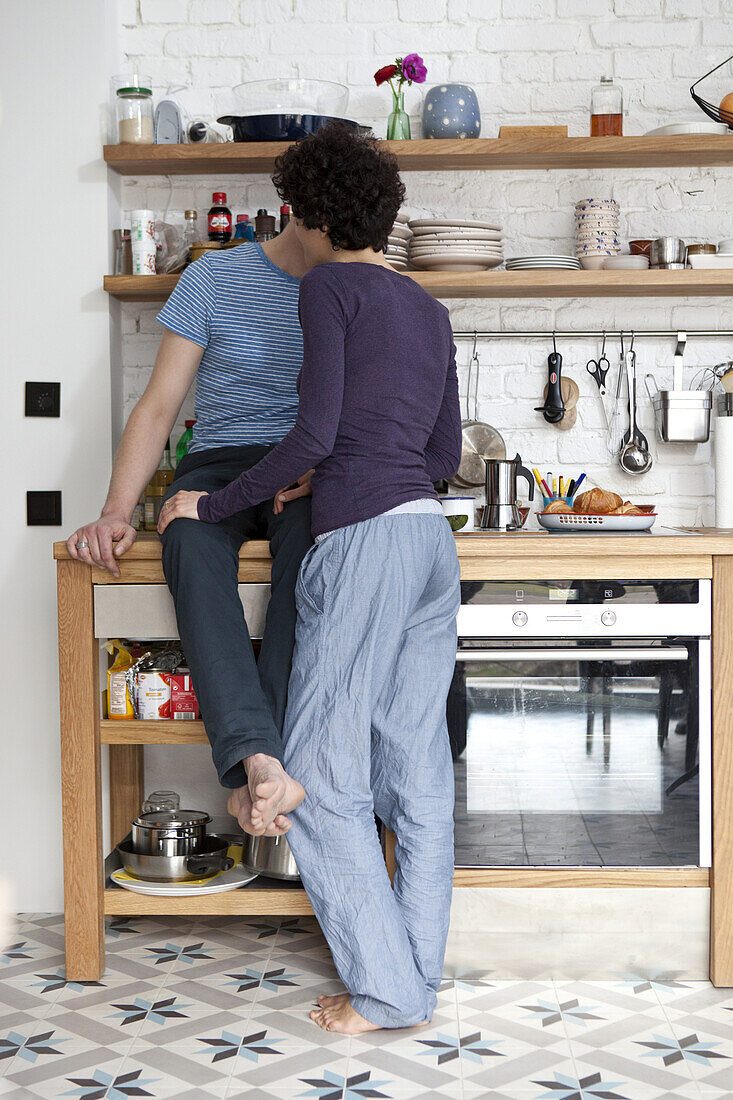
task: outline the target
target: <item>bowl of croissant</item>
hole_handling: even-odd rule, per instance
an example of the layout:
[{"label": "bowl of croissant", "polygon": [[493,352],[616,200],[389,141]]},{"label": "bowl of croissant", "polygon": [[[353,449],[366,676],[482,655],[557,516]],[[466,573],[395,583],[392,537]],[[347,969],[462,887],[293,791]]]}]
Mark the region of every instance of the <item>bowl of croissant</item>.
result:
[{"label": "bowl of croissant", "polygon": [[576,496],[571,503],[564,499],[556,499],[550,502],[542,512],[538,513],[538,520],[541,526],[549,531],[600,532],[637,532],[648,531],[654,524],[656,517],[653,505],[636,504],[624,499],[619,494],[599,488],[592,488]]}]

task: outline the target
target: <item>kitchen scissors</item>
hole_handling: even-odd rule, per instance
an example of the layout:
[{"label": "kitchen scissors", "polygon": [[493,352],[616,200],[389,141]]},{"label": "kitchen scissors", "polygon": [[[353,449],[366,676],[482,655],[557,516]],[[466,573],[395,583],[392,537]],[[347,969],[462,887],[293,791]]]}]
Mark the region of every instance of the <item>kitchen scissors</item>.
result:
[{"label": "kitchen scissors", "polygon": [[586,367],[587,372],[593,377],[598,387],[601,398],[605,398],[606,392],[605,381],[611,364],[605,354],[605,348],[606,338],[604,332],[601,354],[597,359],[591,359],[587,362]]}]

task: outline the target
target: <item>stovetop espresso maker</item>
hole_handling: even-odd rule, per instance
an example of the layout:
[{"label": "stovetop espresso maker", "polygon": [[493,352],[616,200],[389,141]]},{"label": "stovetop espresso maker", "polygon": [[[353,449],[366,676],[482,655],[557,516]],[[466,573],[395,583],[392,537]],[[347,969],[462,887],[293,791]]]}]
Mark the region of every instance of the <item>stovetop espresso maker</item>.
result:
[{"label": "stovetop espresso maker", "polygon": [[523,524],[517,501],[517,476],[523,476],[527,480],[529,488],[528,498],[531,502],[534,498],[534,483],[532,474],[522,463],[520,455],[517,453],[514,459],[484,459],[486,468],[485,482],[486,500],[481,526],[482,530],[507,531],[520,530]]}]

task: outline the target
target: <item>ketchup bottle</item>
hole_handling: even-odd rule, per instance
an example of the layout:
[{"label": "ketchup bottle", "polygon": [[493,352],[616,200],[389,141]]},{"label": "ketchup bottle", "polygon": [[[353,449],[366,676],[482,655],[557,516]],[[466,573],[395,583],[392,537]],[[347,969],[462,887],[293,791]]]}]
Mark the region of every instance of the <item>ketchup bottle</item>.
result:
[{"label": "ketchup bottle", "polygon": [[223,244],[229,241],[232,235],[232,217],[231,210],[226,206],[227,199],[226,192],[215,192],[212,197],[213,204],[208,213],[208,240]]}]

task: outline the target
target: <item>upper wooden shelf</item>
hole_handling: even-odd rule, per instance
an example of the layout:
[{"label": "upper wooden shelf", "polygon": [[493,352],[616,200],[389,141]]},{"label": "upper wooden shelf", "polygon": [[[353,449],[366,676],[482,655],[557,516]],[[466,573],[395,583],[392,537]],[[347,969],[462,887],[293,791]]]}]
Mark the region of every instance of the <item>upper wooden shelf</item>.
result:
[{"label": "upper wooden shelf", "polygon": [[[733,270],[671,270],[652,269],[645,271],[576,271],[550,270],[508,271],[498,270],[475,273],[445,272],[409,272],[410,276],[436,298],[539,298],[657,296],[663,297],[708,296],[728,296],[733,294]],[[174,275],[150,276],[105,276],[104,289],[119,300],[143,302],[163,301],[172,292],[179,278]]]},{"label": "upper wooden shelf", "polygon": [[[383,143],[396,154],[402,170],[467,170],[666,167],[733,166],[733,139],[732,135],[687,135],[664,137],[537,137],[394,141]],[[185,175],[261,173],[273,171],[274,158],[289,146],[289,142],[249,143],[161,145],[118,144],[104,146],[104,159],[112,169],[123,175]]]}]

